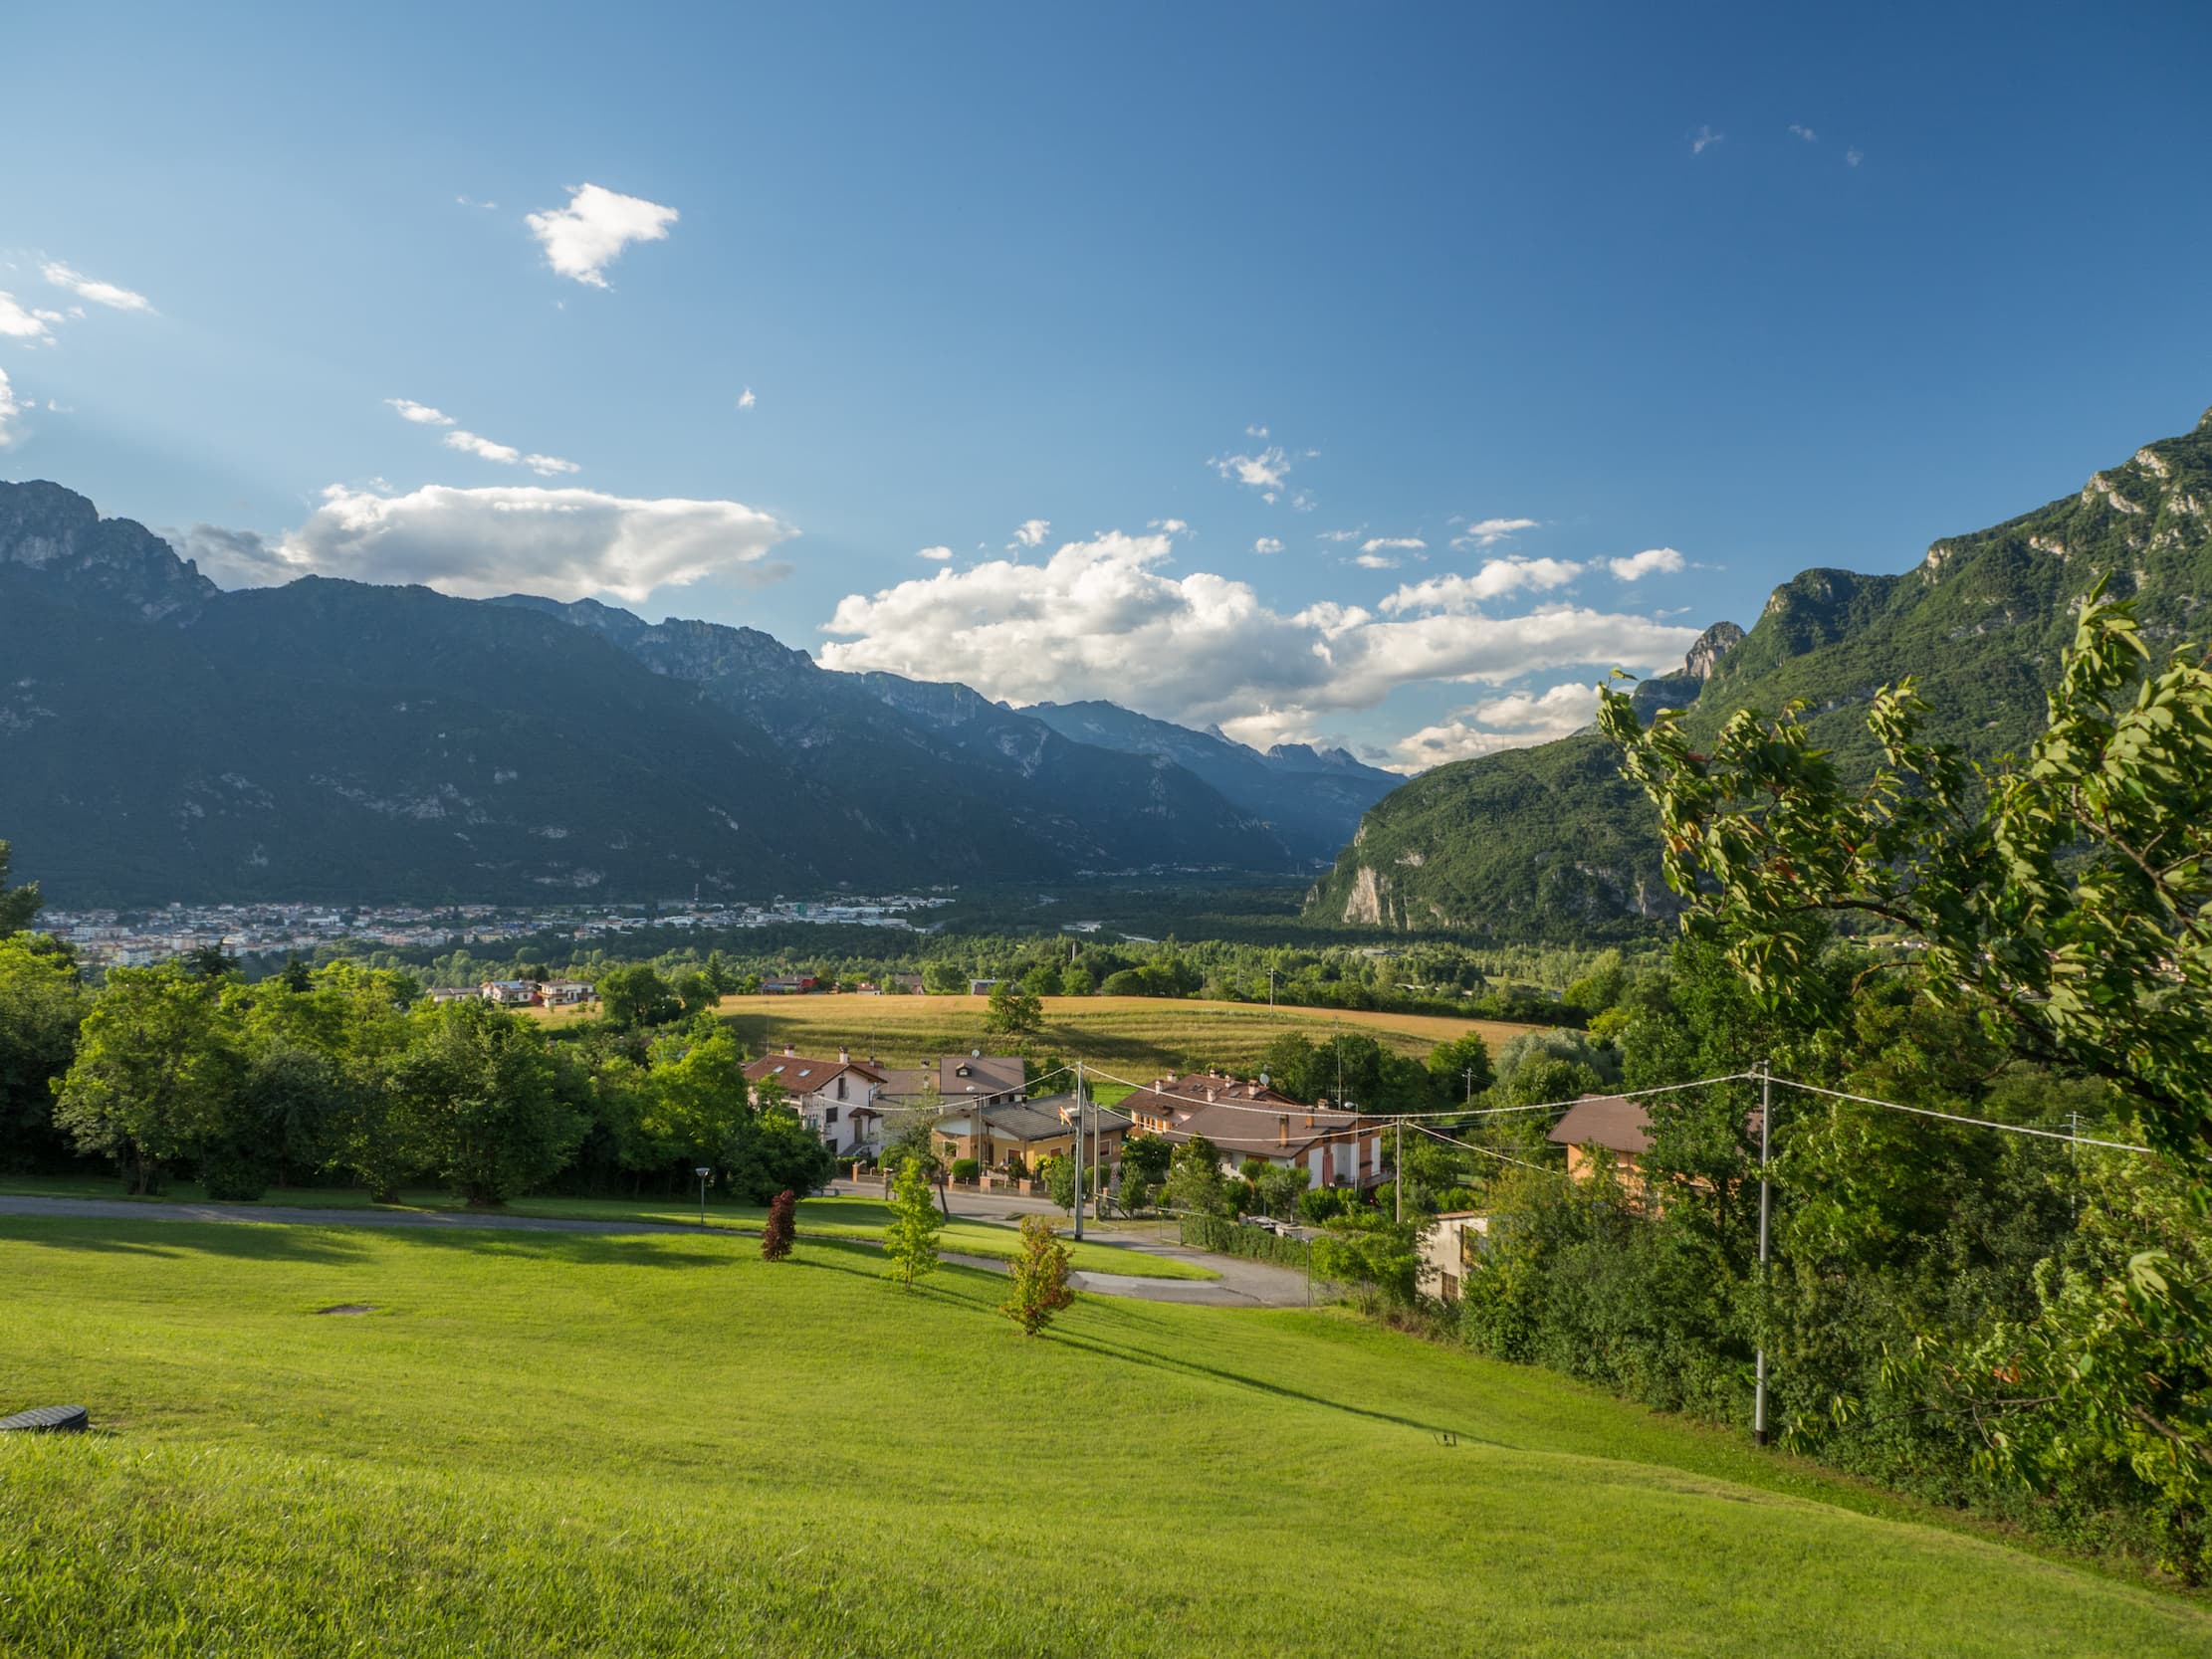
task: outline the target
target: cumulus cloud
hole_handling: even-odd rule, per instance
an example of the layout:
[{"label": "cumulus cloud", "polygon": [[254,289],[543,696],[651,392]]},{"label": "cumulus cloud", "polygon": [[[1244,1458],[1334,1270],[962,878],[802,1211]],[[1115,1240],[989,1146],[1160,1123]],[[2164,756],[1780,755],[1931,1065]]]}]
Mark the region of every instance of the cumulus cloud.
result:
[{"label": "cumulus cloud", "polygon": [[1522,530],[1538,526],[1538,521],[1530,518],[1491,518],[1470,523],[1453,539],[1452,546],[1462,548],[1486,548]]},{"label": "cumulus cloud", "polygon": [[750,386],[746,386],[742,391],[737,401],[737,407],[742,410],[749,410],[755,407],[757,403],[757,395]]},{"label": "cumulus cloud", "polygon": [[1371,544],[1353,557],[1352,562],[1361,567],[1374,570],[1396,569],[1401,561],[1396,555],[1376,550]]},{"label": "cumulus cloud", "polygon": [[[476,489],[430,486],[401,495],[332,485],[307,522],[264,549],[258,564],[266,579],[281,580],[312,572],[386,583],[420,583],[469,598],[522,590],[565,600],[601,593],[640,603],[656,588],[714,578],[761,586],[789,574],[789,565],[768,561],[769,551],[797,531],[767,514],[727,500],[628,499],[575,487],[505,486]],[[252,564],[251,550],[240,545],[229,556]]]},{"label": "cumulus cloud", "polygon": [[75,294],[83,300],[116,310],[151,313],[154,309],[145,296],[112,284],[91,278],[60,262],[48,262],[42,266],[42,275],[49,284]]},{"label": "cumulus cloud", "polygon": [[1399,588],[1379,602],[1384,614],[1430,611],[1455,615],[1472,613],[1483,603],[1526,590],[1545,591],[1565,585],[1581,574],[1584,567],[1577,562],[1550,558],[1525,558],[1518,555],[1487,560],[1473,573],[1440,575]]},{"label": "cumulus cloud", "polygon": [[258,532],[215,525],[202,522],[185,529],[164,529],[162,534],[180,556],[195,561],[203,573],[225,589],[281,585],[309,572],[306,568],[286,558],[277,545]]},{"label": "cumulus cloud", "polygon": [[1258,554],[1275,554],[1282,552],[1284,544],[1278,539],[1270,536],[1261,536],[1256,539],[1253,546],[1253,551]]},{"label": "cumulus cloud", "polygon": [[455,424],[453,418],[434,407],[403,398],[388,398],[383,401],[397,412],[401,418],[411,423],[436,426],[451,426]]},{"label": "cumulus cloud", "polygon": [[1014,531],[1012,538],[1007,545],[1032,548],[1040,546],[1050,531],[1050,521],[1043,518],[1031,518],[1023,521]]},{"label": "cumulus cloud", "polygon": [[1376,537],[1364,542],[1360,550],[1363,555],[1372,555],[1379,552],[1401,550],[1422,550],[1427,548],[1426,540],[1416,537]]},{"label": "cumulus cloud", "polygon": [[8,448],[24,434],[20,422],[25,407],[16,397],[9,379],[4,370],[0,370],[0,449]]},{"label": "cumulus cloud", "polygon": [[39,339],[51,336],[50,321],[56,313],[34,311],[23,307],[8,293],[0,290],[0,337]]},{"label": "cumulus cloud", "polygon": [[1222,479],[1266,492],[1278,491],[1292,468],[1286,453],[1280,446],[1269,446],[1256,455],[1237,454],[1213,458],[1210,463]]},{"label": "cumulus cloud", "polygon": [[678,210],[588,183],[574,189],[567,207],[526,215],[527,225],[544,249],[549,266],[558,274],[588,286],[608,288],[604,272],[629,243],[662,240],[679,217]]},{"label": "cumulus cloud", "polygon": [[1685,567],[1686,561],[1679,551],[1670,547],[1659,547],[1642,550],[1628,557],[1614,557],[1607,563],[1614,576],[1620,580],[1630,582],[1639,580],[1648,575],[1677,573]]},{"label": "cumulus cloud", "polygon": [[1418,768],[1557,739],[1589,726],[1596,715],[1597,697],[1595,684],[1569,681],[1537,694],[1520,692],[1476,703],[1445,722],[1421,728],[1395,744],[1395,755],[1407,766]]},{"label": "cumulus cloud", "polygon": [[1702,154],[1704,150],[1723,141],[1726,134],[1714,130],[1708,125],[1701,125],[1689,141],[1693,155]]},{"label": "cumulus cloud", "polygon": [[1569,605],[1550,605],[1520,616],[1493,616],[1467,608],[1380,618],[1362,608],[1325,601],[1288,614],[1263,605],[1250,584],[1201,570],[1177,577],[1164,569],[1175,549],[1168,535],[1113,532],[1064,544],[1040,564],[998,558],[843,598],[825,626],[824,666],[960,681],[1014,704],[1104,697],[1161,718],[1201,725],[1216,721],[1243,738],[1304,730],[1327,712],[1371,708],[1399,686],[1426,681],[1501,683],[1578,666],[1648,669],[1673,664],[1696,637],[1696,629]]},{"label": "cumulus cloud", "polygon": [[954,556],[951,547],[944,545],[936,545],[917,549],[917,557],[942,563],[948,561]]},{"label": "cumulus cloud", "polygon": [[1189,533],[1190,527],[1187,521],[1176,518],[1150,519],[1148,526],[1168,534]]}]

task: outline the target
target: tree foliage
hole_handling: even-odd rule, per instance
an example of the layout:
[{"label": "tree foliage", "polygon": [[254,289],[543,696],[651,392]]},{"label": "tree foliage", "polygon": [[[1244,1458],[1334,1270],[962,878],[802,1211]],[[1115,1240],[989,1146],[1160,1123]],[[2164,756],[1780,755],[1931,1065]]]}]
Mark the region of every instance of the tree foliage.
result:
[{"label": "tree foliage", "polygon": [[919,1160],[910,1159],[901,1165],[894,1182],[890,1205],[891,1219],[885,1230],[885,1248],[900,1282],[911,1291],[918,1279],[936,1271],[939,1265],[938,1239],[943,1222],[935,1204],[925,1171]]},{"label": "tree foliage", "polygon": [[787,1259],[791,1252],[795,1228],[796,1194],[786,1187],[772,1201],[762,1237],[761,1254],[766,1261],[775,1262]]},{"label": "tree foliage", "polygon": [[1074,1304],[1074,1293],[1068,1283],[1071,1259],[1048,1218],[1031,1214],[1020,1219],[1021,1247],[1016,1257],[1009,1264],[1010,1293],[1000,1309],[1030,1337],[1038,1336],[1057,1313]]}]

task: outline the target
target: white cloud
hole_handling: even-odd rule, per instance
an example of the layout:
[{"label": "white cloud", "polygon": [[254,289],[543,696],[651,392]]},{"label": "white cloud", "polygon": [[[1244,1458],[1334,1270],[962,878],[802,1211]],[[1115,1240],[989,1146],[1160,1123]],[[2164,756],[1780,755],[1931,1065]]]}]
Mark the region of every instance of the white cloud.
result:
[{"label": "white cloud", "polygon": [[1787,129],[1791,134],[1808,143],[1813,143],[1818,141],[1817,133],[1812,129],[1800,123],[1791,123]]},{"label": "white cloud", "polygon": [[544,454],[530,454],[524,458],[524,464],[537,474],[548,477],[574,474],[581,471],[580,466],[573,462]]},{"label": "white cloud", "polygon": [[1337,543],[1343,543],[1358,539],[1365,533],[1365,525],[1358,528],[1318,532],[1318,538]]},{"label": "white cloud", "polygon": [[951,547],[944,545],[938,545],[918,549],[916,557],[943,563],[954,557]]},{"label": "white cloud", "polygon": [[1537,694],[1521,692],[1476,703],[1445,722],[1421,728],[1395,744],[1395,755],[1409,767],[1425,767],[1552,740],[1574,733],[1594,722],[1597,704],[1596,686],[1587,682],[1567,682]]},{"label": "white cloud", "polygon": [[842,599],[825,627],[824,666],[966,682],[991,697],[1020,704],[1102,697],[1159,717],[1199,725],[1217,721],[1241,736],[1301,730],[1327,711],[1371,708],[1399,686],[1426,681],[1499,683],[1580,666],[1652,669],[1679,660],[1697,630],[1570,605],[1551,605],[1522,616],[1492,617],[1466,608],[1387,619],[1328,600],[1287,615],[1263,605],[1250,584],[1203,571],[1175,577],[1162,570],[1175,551],[1169,536],[1111,533],[1063,544],[1041,564],[995,558]]},{"label": "white cloud", "polygon": [[753,389],[748,385],[742,391],[737,401],[737,407],[742,410],[748,410],[754,408],[757,403],[757,397]]},{"label": "white cloud", "polygon": [[1616,557],[1608,561],[1609,568],[1617,579],[1627,582],[1637,581],[1647,575],[1678,572],[1685,567],[1686,561],[1680,552],[1670,547],[1648,548],[1628,557]]},{"label": "white cloud", "polygon": [[388,398],[383,401],[397,412],[401,418],[411,423],[435,426],[451,426],[455,424],[453,418],[433,407],[403,398]]},{"label": "white cloud", "polygon": [[446,447],[490,461],[507,465],[521,464],[523,456],[520,450],[512,446],[501,444],[463,428],[447,433],[443,440]]},{"label": "white cloud", "polygon": [[1538,526],[1538,521],[1530,518],[1491,518],[1467,524],[1451,544],[1462,549],[1488,547],[1522,530]]},{"label": "white cloud", "polygon": [[59,262],[48,262],[42,266],[42,275],[49,284],[72,292],[84,300],[117,310],[150,313],[155,309],[144,296],[112,284],[92,279]]},{"label": "white cloud", "polygon": [[49,319],[59,320],[57,313],[32,311],[25,309],[8,293],[0,290],[0,337],[38,339],[50,336]]},{"label": "white cloud", "polygon": [[1864,159],[1864,153],[1856,147],[1849,147],[1845,154],[1845,161],[1848,167],[1856,168],[1860,166]]},{"label": "white cloud", "polygon": [[1280,446],[1269,446],[1255,456],[1240,454],[1213,458],[1210,463],[1222,479],[1267,492],[1279,490],[1291,468],[1287,455]]},{"label": "white cloud", "polygon": [[1013,532],[1012,540],[1006,544],[1010,547],[1016,545],[1027,548],[1040,546],[1049,533],[1050,521],[1043,518],[1030,518],[1022,522]]},{"label": "white cloud", "polygon": [[1282,552],[1284,544],[1278,539],[1270,536],[1261,536],[1254,541],[1253,551],[1258,554],[1275,554]]},{"label": "white cloud", "polygon": [[1269,435],[1269,429],[1264,425],[1247,425],[1244,435],[1258,439],[1266,439]]},{"label": "white cloud", "polygon": [[1354,556],[1352,562],[1361,567],[1374,570],[1396,569],[1402,561],[1392,554],[1373,550],[1372,545]]},{"label": "white cloud", "polygon": [[1701,125],[1695,134],[1689,139],[1693,155],[1700,154],[1707,148],[1723,141],[1726,134],[1715,131],[1708,125]]},{"label": "white cloud", "polygon": [[386,583],[422,583],[459,596],[483,597],[521,590],[566,600],[604,592],[638,604],[657,588],[715,578],[762,586],[790,573],[788,565],[767,561],[769,550],[797,532],[771,516],[732,501],[622,498],[574,487],[505,486],[476,489],[429,486],[401,495],[332,486],[306,524],[282,537],[262,561],[273,580],[312,572]]},{"label": "white cloud", "polygon": [[1187,521],[1176,518],[1150,519],[1148,526],[1168,534],[1181,534],[1189,532],[1190,527]]},{"label": "white cloud", "polygon": [[1388,615],[1414,611],[1433,611],[1455,615],[1472,613],[1482,603],[1525,590],[1544,591],[1566,585],[1581,574],[1584,567],[1577,562],[1550,558],[1525,558],[1518,555],[1487,560],[1472,574],[1445,574],[1399,588],[1380,602],[1380,609]]},{"label": "white cloud", "polygon": [[11,446],[24,433],[20,423],[25,406],[16,399],[9,379],[4,370],[0,370],[0,450]]},{"label": "white cloud", "polygon": [[1290,505],[1293,511],[1304,513],[1313,511],[1318,504],[1307,494],[1303,492],[1296,492],[1290,498]]},{"label": "white cloud", "polygon": [[588,286],[608,288],[603,272],[630,243],[665,239],[679,216],[678,210],[587,183],[575,189],[566,208],[529,214],[525,222],[544,248],[549,266],[556,273]]},{"label": "white cloud", "polygon": [[1364,556],[1390,550],[1421,550],[1427,547],[1426,541],[1417,537],[1375,537],[1362,543],[1361,552]]}]

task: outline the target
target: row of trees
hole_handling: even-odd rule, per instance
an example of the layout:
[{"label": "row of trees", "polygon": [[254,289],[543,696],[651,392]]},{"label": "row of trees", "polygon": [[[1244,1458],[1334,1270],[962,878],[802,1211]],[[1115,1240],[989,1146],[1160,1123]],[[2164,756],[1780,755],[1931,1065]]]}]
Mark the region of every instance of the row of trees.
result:
[{"label": "row of trees", "polygon": [[133,1193],[153,1192],[170,1176],[197,1178],[214,1197],[249,1198],[280,1182],[357,1181],[381,1199],[416,1181],[437,1180],[475,1204],[495,1204],[536,1188],[680,1190],[701,1165],[740,1200],[765,1203],[787,1186],[804,1192],[828,1177],[830,1156],[772,1084],[751,1092],[742,1071],[747,1057],[725,1026],[705,1015],[654,1034],[605,1026],[559,1040],[526,1017],[474,1001],[430,1004],[407,975],[340,962],[248,984],[217,959],[111,970],[97,990],[85,984],[68,952],[47,936],[18,932],[0,941],[0,1159],[17,1171],[112,1162]]}]

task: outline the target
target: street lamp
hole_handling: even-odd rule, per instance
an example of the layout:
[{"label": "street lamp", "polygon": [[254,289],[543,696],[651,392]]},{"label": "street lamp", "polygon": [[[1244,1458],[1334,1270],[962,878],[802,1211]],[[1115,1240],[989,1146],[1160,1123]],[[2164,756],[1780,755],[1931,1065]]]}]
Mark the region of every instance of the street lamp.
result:
[{"label": "street lamp", "polygon": [[703,1228],[706,1224],[706,1193],[707,1183],[712,1171],[711,1166],[696,1166],[694,1171],[700,1182],[700,1224]]}]

